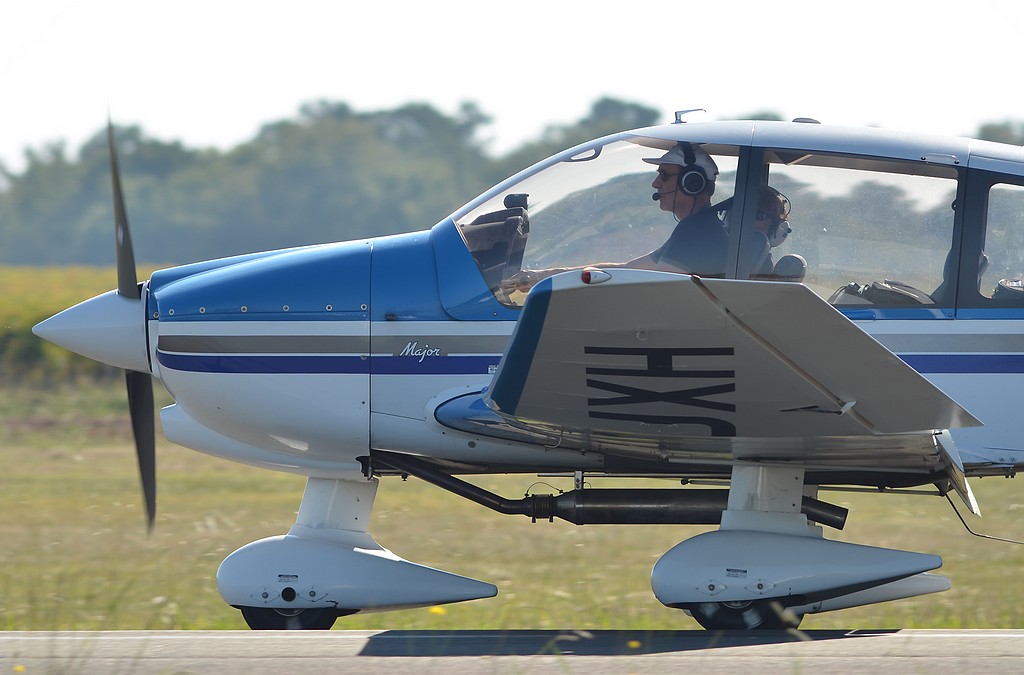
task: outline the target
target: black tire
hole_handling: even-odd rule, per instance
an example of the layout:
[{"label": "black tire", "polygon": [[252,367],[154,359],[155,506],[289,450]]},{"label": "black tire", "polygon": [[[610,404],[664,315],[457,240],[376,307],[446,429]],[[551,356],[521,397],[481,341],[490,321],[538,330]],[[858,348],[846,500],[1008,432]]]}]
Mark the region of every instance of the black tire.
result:
[{"label": "black tire", "polygon": [[803,617],[788,610],[777,601],[765,600],[753,600],[755,601],[701,603],[687,607],[696,621],[707,630],[783,630],[797,627]]},{"label": "black tire", "polygon": [[239,607],[243,617],[250,628],[254,630],[330,630],[339,616],[336,610],[323,608],[289,609],[246,607]]}]

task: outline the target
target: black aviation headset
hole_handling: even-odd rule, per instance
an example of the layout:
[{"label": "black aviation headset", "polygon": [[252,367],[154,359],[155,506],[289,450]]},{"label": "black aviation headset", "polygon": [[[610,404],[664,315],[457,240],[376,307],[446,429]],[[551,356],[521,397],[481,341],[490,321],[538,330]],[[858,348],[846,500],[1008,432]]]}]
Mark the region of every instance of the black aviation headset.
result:
[{"label": "black aviation headset", "polygon": [[757,220],[768,220],[770,224],[767,234],[771,248],[779,247],[793,230],[787,219],[791,210],[791,205],[787,197],[776,189],[764,184],[761,188],[762,192],[767,191],[781,206],[782,213],[766,213],[758,211],[755,216]]},{"label": "black aviation headset", "polygon": [[[791,203],[785,195],[773,187],[763,184],[760,188],[760,195],[769,194],[781,203],[781,214],[776,211],[766,212],[759,209],[755,212],[755,220],[769,220],[769,228],[766,234],[770,247],[775,248],[784,243],[788,236],[793,230],[788,220],[791,209]],[[732,196],[716,204],[714,209],[720,216],[728,229],[730,225],[729,217],[733,208],[734,200]]]},{"label": "black aviation headset", "polygon": [[677,188],[688,196],[696,196],[706,191],[709,195],[714,193],[715,183],[709,179],[704,169],[696,164],[696,157],[691,142],[680,142],[679,144],[683,152],[683,156],[686,163],[680,170],[677,176]]}]

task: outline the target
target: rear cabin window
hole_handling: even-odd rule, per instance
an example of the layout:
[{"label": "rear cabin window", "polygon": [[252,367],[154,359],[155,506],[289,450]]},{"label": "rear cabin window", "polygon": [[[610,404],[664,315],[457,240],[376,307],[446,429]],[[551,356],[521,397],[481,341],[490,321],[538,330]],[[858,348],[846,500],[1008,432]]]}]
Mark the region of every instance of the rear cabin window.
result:
[{"label": "rear cabin window", "polygon": [[983,253],[980,260],[979,291],[982,297],[997,305],[1024,306],[1024,186],[999,183],[992,186],[989,191]]},{"label": "rear cabin window", "polygon": [[807,262],[802,281],[822,297],[839,306],[873,305],[894,307],[952,305],[954,288],[947,262],[953,239],[957,174],[955,168],[939,165],[827,155],[806,155],[786,162],[768,164],[769,185],[785,195],[790,203],[789,223],[793,229],[782,245],[772,251],[775,260],[791,253]]}]

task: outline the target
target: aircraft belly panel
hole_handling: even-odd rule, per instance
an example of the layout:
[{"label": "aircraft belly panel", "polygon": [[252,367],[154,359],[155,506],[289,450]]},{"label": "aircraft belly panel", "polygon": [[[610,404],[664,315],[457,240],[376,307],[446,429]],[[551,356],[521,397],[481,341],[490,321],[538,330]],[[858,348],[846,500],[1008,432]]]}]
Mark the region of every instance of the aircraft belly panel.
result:
[{"label": "aircraft belly panel", "polygon": [[526,467],[532,472],[539,468],[568,470],[573,469],[599,470],[604,468],[604,456],[600,453],[587,453],[571,448],[554,448],[537,442],[536,438],[516,437],[504,438],[487,430],[468,428],[461,434],[431,419],[417,419],[373,412],[371,416],[371,444],[373,449],[410,453],[480,467]]},{"label": "aircraft belly panel", "polygon": [[1024,444],[1018,431],[1019,404],[1011,393],[1019,390],[1024,382],[1024,337],[1019,320],[978,320],[962,319],[955,321],[879,321],[859,323],[861,327],[963,406],[976,413],[985,426],[950,430],[960,451],[995,464],[1010,466],[1024,462]]},{"label": "aircraft belly panel", "polygon": [[1011,392],[1020,391],[1023,382],[1021,375],[1002,373],[974,373],[970,374],[929,374],[928,379],[944,390],[949,392],[970,409],[980,411],[979,416],[986,426],[950,430],[960,451],[991,453],[991,461],[1012,464],[1024,462],[1024,439],[1021,435],[1019,425],[1006,422],[1019,419],[1021,406]]},{"label": "aircraft belly panel", "polygon": [[368,322],[283,321],[257,322],[181,322],[161,327],[156,350],[162,382],[195,421],[227,437],[275,452],[302,457],[334,459],[351,458],[367,452],[369,407]]}]

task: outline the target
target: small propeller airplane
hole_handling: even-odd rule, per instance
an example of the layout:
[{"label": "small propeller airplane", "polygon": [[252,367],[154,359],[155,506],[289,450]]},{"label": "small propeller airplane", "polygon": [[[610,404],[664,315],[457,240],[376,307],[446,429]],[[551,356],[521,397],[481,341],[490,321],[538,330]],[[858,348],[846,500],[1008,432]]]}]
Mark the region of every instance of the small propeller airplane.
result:
[{"label": "small propeller airplane", "polygon": [[[117,287],[36,325],[38,336],[125,372],[149,528],[156,509],[154,377],[176,401],[159,413],[168,440],[217,457],[308,477],[295,523],[287,533],[246,544],[223,560],[216,577],[220,594],[255,629],[329,629],[339,616],[484,598],[497,594],[495,585],[403,560],[377,543],[368,532],[379,481],[409,474],[502,513],[585,524],[699,524],[719,527],[682,541],[659,559],[650,576],[655,598],[713,630],[796,626],[801,616],[948,590],[938,556],[830,540],[824,530],[843,528],[848,510],[819,498],[822,489],[900,490],[957,496],[978,515],[968,477],[1013,475],[1024,466],[1016,392],[1024,370],[1024,148],[991,142],[797,121],[690,121],[685,110],[670,124],[614,134],[564,151],[502,182],[424,232],[242,255],[159,270],[141,284],[137,279],[112,126],[108,126],[116,225]],[[717,268],[628,264],[666,258],[672,211],[685,235],[698,201],[722,233]],[[464,477],[492,473],[563,475],[574,479],[573,491],[510,499],[480,488]],[[604,478],[664,478],[669,488],[594,488]]]}]

